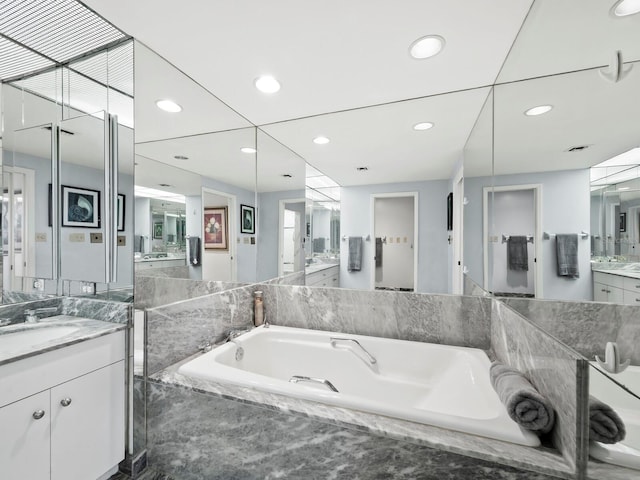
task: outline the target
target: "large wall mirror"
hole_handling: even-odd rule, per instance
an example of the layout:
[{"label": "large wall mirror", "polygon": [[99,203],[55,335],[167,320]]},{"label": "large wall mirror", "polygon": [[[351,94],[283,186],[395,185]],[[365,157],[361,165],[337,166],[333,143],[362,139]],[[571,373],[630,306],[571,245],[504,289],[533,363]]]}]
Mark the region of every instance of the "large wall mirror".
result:
[{"label": "large wall mirror", "polygon": [[3,132],[3,302],[14,302],[53,294],[92,294],[114,299],[115,291],[124,291],[124,298],[132,296],[133,272],[131,262],[133,230],[133,43],[130,39],[62,66],[5,83],[2,88]]}]

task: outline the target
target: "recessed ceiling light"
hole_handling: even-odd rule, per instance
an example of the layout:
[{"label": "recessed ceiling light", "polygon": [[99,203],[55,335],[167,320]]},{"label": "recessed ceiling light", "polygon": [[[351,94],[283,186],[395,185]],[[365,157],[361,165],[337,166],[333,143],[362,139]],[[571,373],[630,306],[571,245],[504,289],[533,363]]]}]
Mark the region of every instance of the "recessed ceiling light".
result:
[{"label": "recessed ceiling light", "polygon": [[429,35],[418,39],[410,45],[409,50],[411,56],[416,59],[425,59],[437,55],[444,47],[445,42],[444,38],[437,35]]},{"label": "recessed ceiling light", "polygon": [[264,93],[270,94],[275,93],[279,91],[281,87],[279,82],[272,76],[268,75],[262,75],[253,82],[258,90]]},{"label": "recessed ceiling light", "polygon": [[640,12],[640,0],[618,0],[613,6],[611,10],[612,15],[618,17],[623,17],[635,14]]},{"label": "recessed ceiling light", "polygon": [[182,155],[176,155],[175,154],[174,159],[179,160],[188,160],[189,158],[189,157]]},{"label": "recessed ceiling light", "polygon": [[549,112],[554,107],[550,105],[541,105],[539,106],[533,107],[525,111],[524,114],[528,116],[535,116],[543,114]]},{"label": "recessed ceiling light", "polygon": [[242,151],[240,152],[252,154],[257,152],[258,151],[254,148],[250,147],[242,147],[240,150]]},{"label": "recessed ceiling light", "polygon": [[420,122],[422,123],[418,123],[413,126],[413,129],[417,131],[422,131],[427,130],[433,127],[434,125],[433,123],[429,122]]},{"label": "recessed ceiling light", "polygon": [[156,103],[157,107],[167,112],[174,113],[176,113],[182,111],[182,107],[176,103],[171,100],[165,99],[160,99],[162,100],[157,100]]},{"label": "recessed ceiling light", "polygon": [[329,143],[330,141],[330,139],[326,137],[322,136],[318,136],[313,139],[313,142],[319,145],[323,145]]}]

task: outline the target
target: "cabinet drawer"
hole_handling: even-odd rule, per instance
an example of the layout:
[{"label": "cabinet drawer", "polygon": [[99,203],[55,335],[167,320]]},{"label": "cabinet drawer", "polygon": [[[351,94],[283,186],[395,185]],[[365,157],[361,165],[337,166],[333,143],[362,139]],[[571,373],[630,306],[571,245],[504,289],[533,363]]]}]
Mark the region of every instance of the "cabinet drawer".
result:
[{"label": "cabinet drawer", "polygon": [[624,290],[623,293],[623,303],[627,305],[633,305],[640,306],[640,291],[634,291]]},{"label": "cabinet drawer", "polygon": [[124,359],[125,355],[125,332],[122,330],[117,332],[37,355],[0,366],[0,406],[16,401],[102,367]]},{"label": "cabinet drawer", "polygon": [[624,284],[623,288],[631,292],[635,292],[639,294],[640,296],[640,279],[637,279],[628,277],[624,277],[623,280],[624,280]]},{"label": "cabinet drawer", "polygon": [[600,272],[593,272],[593,281],[595,282],[620,288],[624,288],[624,283],[625,277],[617,275],[604,273]]}]

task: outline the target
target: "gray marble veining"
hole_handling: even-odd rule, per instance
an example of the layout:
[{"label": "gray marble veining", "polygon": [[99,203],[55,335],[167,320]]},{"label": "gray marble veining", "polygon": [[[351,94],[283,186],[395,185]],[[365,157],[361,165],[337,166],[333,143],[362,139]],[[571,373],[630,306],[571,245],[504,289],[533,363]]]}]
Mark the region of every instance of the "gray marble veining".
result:
[{"label": "gray marble veining", "polygon": [[6,364],[65,347],[105,335],[124,329],[123,325],[84,318],[79,318],[67,315],[59,315],[42,319],[37,323],[25,323],[8,326],[0,329],[0,338],[14,334],[23,335],[27,332],[34,332],[53,327],[71,327],[76,329],[61,336],[50,339],[34,341],[33,343],[25,344],[20,348],[15,348],[10,350],[0,349],[0,365]]},{"label": "gray marble veining", "polygon": [[294,286],[259,285],[264,292],[266,316],[270,322],[278,325],[374,336],[488,349],[490,345],[489,332],[490,328],[491,302],[489,298],[382,291],[363,291],[343,289]]},{"label": "gray marble veining", "polygon": [[149,466],[183,480],[218,479],[329,479],[333,478],[356,479],[390,478],[397,479],[431,479],[486,480],[500,478],[504,480],[544,480],[553,477],[429,447],[376,434],[358,428],[342,426],[300,415],[235,401],[174,386],[149,383],[150,406],[148,414],[149,450]]},{"label": "gray marble veining", "polygon": [[[293,412],[319,421],[361,430],[370,433],[463,455],[467,455],[487,460],[556,475],[569,475],[570,469],[561,455],[554,451],[543,448],[536,449],[417,423],[325,404],[274,394],[240,386],[186,377],[177,373],[179,363],[153,376],[153,380],[174,386],[178,385],[188,389],[267,408],[287,413]],[[150,397],[151,402],[156,401]]]},{"label": "gray marble veining", "polygon": [[132,308],[131,304],[126,303],[102,300],[90,299],[79,297],[63,297],[62,302],[62,314],[90,318],[107,322],[122,324],[127,324],[132,314]]},{"label": "gray marble veining", "polygon": [[465,274],[463,277],[463,291],[464,295],[477,296],[482,296],[489,297],[492,295],[485,290],[479,285],[471,279],[469,275]]},{"label": "gray marble veining", "polygon": [[167,267],[157,267],[144,269],[140,269],[136,268],[135,275],[138,276],[144,276],[149,277],[153,276],[164,277],[190,279],[189,270],[189,266],[185,265],[181,266]]},{"label": "gray marble veining", "polygon": [[539,326],[544,330],[588,359],[593,360],[595,355],[603,356],[606,343],[612,341],[617,342],[621,357],[630,358],[633,365],[640,365],[640,306],[590,302],[571,302],[551,300],[517,299],[500,299],[505,303]]},{"label": "gray marble veining", "polygon": [[188,279],[136,275],[135,290],[135,307],[140,309],[156,307],[211,294],[245,286],[244,284],[231,282],[190,280]]},{"label": "gray marble veining", "polygon": [[523,372],[541,394],[547,398],[555,408],[556,416],[556,424],[551,433],[551,438],[554,445],[579,474],[583,473],[586,460],[586,433],[584,429],[588,421],[586,409],[588,397],[588,363],[579,355],[569,349],[499,301],[493,301],[493,308],[491,334],[492,348],[498,360],[514,367]]},{"label": "gray marble veining", "polygon": [[611,464],[597,462],[595,461],[589,461],[587,468],[587,478],[590,480],[640,480],[640,470],[635,470],[626,468]]},{"label": "gray marble veining", "polygon": [[21,292],[17,291],[3,290],[2,293],[2,304],[11,304],[27,302],[37,300],[43,300],[51,297],[52,296],[44,293],[34,292]]},{"label": "gray marble veining", "polygon": [[306,275],[304,271],[299,271],[301,272],[296,272],[277,277],[270,280],[264,281],[260,284],[265,284],[272,285],[270,284],[287,285],[305,285],[305,277]]},{"label": "gray marble veining", "polygon": [[38,300],[26,302],[24,303],[0,305],[0,319],[5,320],[9,320],[11,324],[23,323],[25,320],[25,310],[32,309],[56,307],[58,311],[51,313],[47,313],[46,315],[51,316],[63,313],[62,310],[62,297],[53,297],[42,300]]},{"label": "gray marble veining", "polygon": [[238,288],[154,308],[146,311],[146,343],[145,358],[148,374],[153,373],[197,352],[200,345],[207,341],[215,343],[231,329],[245,327],[253,325],[253,291],[258,289],[254,286]]}]

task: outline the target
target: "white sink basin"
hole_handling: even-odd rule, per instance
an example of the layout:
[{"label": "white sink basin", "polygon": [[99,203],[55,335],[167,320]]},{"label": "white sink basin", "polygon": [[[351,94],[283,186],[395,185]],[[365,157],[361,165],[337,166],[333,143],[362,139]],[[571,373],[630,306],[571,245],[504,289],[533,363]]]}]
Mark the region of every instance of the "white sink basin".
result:
[{"label": "white sink basin", "polygon": [[36,347],[49,342],[66,336],[74,333],[78,331],[78,327],[60,325],[62,326],[50,326],[21,330],[14,332],[10,332],[0,335],[0,351],[3,355],[9,355],[15,353],[21,352],[30,347]]}]

